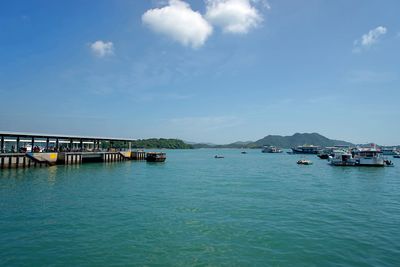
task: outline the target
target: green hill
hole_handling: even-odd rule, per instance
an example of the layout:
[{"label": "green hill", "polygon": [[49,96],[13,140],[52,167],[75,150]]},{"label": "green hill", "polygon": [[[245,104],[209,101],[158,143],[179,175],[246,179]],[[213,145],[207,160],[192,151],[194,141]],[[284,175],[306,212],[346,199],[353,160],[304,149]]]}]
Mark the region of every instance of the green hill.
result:
[{"label": "green hill", "polygon": [[197,144],[192,145],[195,148],[260,148],[263,146],[269,145],[276,146],[282,148],[291,148],[297,146],[306,144],[319,146],[324,147],[339,145],[354,145],[346,141],[336,140],[330,139],[317,133],[297,133],[291,136],[269,135],[261,139],[254,142],[237,142],[229,144],[223,145]]},{"label": "green hill", "polygon": [[335,140],[330,139],[317,133],[296,133],[295,135],[289,136],[269,135],[251,144],[257,147],[261,147],[265,145],[271,145],[283,148],[289,148],[305,144],[314,145],[325,147],[339,145],[353,145],[350,143],[345,141]]}]

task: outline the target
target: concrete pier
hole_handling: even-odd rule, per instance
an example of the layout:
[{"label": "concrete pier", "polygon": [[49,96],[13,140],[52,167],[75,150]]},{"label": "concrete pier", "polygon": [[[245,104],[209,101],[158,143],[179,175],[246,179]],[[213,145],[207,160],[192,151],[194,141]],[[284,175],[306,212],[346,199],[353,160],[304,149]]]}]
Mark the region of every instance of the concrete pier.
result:
[{"label": "concrete pier", "polygon": [[76,165],[93,162],[117,162],[129,160],[146,160],[146,152],[142,150],[131,151],[131,143],[135,139],[123,139],[99,137],[67,136],[8,132],[0,132],[0,169],[17,168],[42,167],[56,165]]}]

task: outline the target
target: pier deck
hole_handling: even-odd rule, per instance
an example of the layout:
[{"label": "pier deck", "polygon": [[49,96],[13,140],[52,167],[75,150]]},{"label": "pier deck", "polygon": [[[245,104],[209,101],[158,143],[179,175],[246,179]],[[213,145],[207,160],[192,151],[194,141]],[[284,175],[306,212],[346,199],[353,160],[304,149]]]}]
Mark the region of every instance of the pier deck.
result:
[{"label": "pier deck", "polygon": [[131,147],[134,139],[122,138],[93,137],[81,136],[55,135],[9,132],[0,132],[0,169],[13,168],[44,167],[58,164],[65,165],[72,165],[93,162],[116,162],[130,160],[146,160],[146,152],[139,150],[133,151]]}]

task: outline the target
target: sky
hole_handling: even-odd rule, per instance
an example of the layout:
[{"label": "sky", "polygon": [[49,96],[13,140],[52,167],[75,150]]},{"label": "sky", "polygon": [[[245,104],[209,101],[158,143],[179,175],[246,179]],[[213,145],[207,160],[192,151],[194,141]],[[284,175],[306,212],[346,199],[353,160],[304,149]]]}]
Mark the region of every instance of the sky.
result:
[{"label": "sky", "polygon": [[238,141],[257,140],[269,134],[291,135],[297,132],[317,132],[330,138],[359,143],[373,142],[385,145],[400,144],[400,1],[396,0],[335,0],[208,0],[76,1],[27,1],[2,1],[0,12],[0,130],[58,134],[139,138],[164,137],[196,142],[228,143]]}]

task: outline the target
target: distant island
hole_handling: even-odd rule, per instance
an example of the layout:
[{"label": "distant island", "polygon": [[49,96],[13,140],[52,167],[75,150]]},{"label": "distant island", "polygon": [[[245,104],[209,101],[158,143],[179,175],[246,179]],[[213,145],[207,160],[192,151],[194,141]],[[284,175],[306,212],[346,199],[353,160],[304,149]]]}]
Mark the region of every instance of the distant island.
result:
[{"label": "distant island", "polygon": [[265,137],[254,142],[250,141],[244,142],[237,142],[229,144],[224,145],[202,144],[190,144],[194,148],[260,148],[267,145],[276,146],[282,148],[291,148],[297,146],[306,144],[315,145],[323,147],[326,147],[338,145],[347,145],[352,146],[353,144],[345,141],[337,140],[330,139],[317,133],[296,133],[291,136],[269,135]]}]

